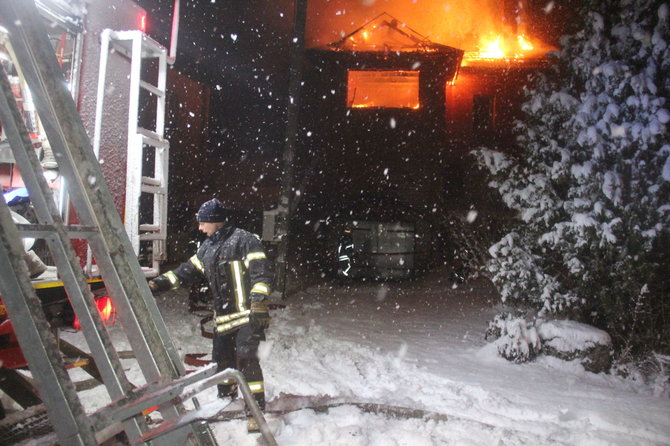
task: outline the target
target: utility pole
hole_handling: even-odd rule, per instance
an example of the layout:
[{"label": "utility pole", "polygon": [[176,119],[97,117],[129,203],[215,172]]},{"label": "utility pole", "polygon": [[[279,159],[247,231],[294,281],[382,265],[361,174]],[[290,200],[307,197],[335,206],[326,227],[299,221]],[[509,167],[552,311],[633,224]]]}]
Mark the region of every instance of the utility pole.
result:
[{"label": "utility pole", "polygon": [[295,0],[294,31],[290,70],[289,91],[289,101],[287,107],[287,123],[285,135],[285,146],[282,158],[282,178],[276,224],[276,234],[280,241],[277,254],[276,265],[277,279],[276,288],[285,298],[287,282],[288,261],[287,257],[290,244],[289,228],[292,211],[291,207],[294,196],[294,168],[296,144],[298,129],[299,101],[302,73],[307,0]]}]

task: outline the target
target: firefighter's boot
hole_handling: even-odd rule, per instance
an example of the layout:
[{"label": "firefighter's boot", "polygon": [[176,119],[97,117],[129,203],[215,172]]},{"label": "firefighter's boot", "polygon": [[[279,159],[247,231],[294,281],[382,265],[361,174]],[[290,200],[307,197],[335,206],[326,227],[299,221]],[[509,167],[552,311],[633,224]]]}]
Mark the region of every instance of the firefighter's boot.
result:
[{"label": "firefighter's boot", "polygon": [[224,399],[229,398],[234,401],[237,397],[238,393],[237,389],[237,385],[231,384],[233,385],[227,384],[219,384],[217,386],[218,394],[218,398]]},{"label": "firefighter's boot", "polygon": [[260,427],[258,423],[254,417],[248,417],[247,420],[247,429],[248,433],[260,433]]}]

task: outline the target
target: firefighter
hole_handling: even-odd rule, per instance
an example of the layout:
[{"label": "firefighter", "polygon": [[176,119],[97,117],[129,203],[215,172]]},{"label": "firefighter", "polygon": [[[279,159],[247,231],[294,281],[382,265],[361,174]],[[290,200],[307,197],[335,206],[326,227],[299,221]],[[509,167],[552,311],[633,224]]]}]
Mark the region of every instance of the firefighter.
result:
[{"label": "firefighter", "polygon": [[352,264],[354,250],[354,246],[351,227],[349,225],[345,225],[338,247],[337,253],[338,257],[338,276],[341,277],[348,278],[349,276]]},{"label": "firefighter", "polygon": [[[273,276],[260,240],[256,235],[234,226],[229,213],[218,199],[213,199],[203,203],[197,214],[199,229],[207,236],[195,255],[177,267],[149,281],[149,287],[156,292],[187,286],[198,279],[206,278],[213,296],[215,326],[213,340],[212,360],[217,362],[217,371],[235,367],[243,374],[262,411],[265,407],[263,377],[257,354],[259,343],[265,339],[264,332],[270,321],[267,301]],[[218,397],[235,399],[238,390],[232,380],[218,384]],[[249,432],[258,431],[254,418],[248,417]]]}]

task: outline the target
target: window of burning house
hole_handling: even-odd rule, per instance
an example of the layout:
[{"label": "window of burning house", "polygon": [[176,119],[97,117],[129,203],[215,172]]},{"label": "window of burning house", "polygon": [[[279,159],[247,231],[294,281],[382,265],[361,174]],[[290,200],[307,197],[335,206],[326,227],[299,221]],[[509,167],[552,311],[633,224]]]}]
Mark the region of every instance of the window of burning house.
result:
[{"label": "window of burning house", "polygon": [[359,71],[349,70],[348,74],[347,105],[351,108],[365,108],[369,107],[382,108],[405,108],[416,109],[420,108],[419,93],[419,71],[405,71],[401,70],[387,71]]}]

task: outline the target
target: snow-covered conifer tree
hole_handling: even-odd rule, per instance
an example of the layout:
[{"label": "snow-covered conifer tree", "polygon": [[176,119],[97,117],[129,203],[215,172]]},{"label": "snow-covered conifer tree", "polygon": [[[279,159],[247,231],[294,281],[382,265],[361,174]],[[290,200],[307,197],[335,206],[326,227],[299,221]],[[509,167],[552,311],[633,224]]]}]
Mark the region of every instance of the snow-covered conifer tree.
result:
[{"label": "snow-covered conifer tree", "polygon": [[670,342],[670,144],[668,136],[670,77],[670,3],[656,0],[609,0],[589,2],[579,16],[585,18],[580,32],[563,38],[554,72],[542,77],[527,93],[523,121],[518,124],[519,157],[488,148],[477,151],[480,163],[490,171],[493,186],[508,206],[518,212],[519,223],[490,249],[489,273],[505,301],[535,307],[539,314],[565,314],[609,331],[621,354],[652,349],[669,351]]}]

